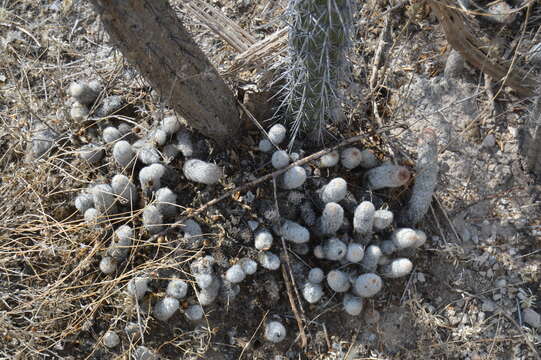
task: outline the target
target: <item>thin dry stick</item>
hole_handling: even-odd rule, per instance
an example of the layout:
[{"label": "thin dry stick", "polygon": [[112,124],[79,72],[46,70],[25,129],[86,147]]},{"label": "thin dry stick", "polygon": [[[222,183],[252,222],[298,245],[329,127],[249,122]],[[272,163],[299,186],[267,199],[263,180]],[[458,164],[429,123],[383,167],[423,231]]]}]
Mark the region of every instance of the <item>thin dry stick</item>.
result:
[{"label": "thin dry stick", "polygon": [[[358,351],[358,346],[355,341],[360,333],[361,327],[358,327],[356,331],[352,336],[350,345],[347,352],[344,357],[344,360],[353,360],[353,358],[357,355]],[[354,347],[356,348],[352,353],[352,351]],[[331,348],[329,344],[329,349]]]},{"label": "thin dry stick", "polygon": [[384,49],[386,48],[387,41],[390,25],[390,15],[385,18],[384,28],[381,32],[378,45],[374,59],[372,69],[372,73],[370,77],[369,83],[371,92],[374,95],[371,98],[373,113],[375,117],[378,127],[383,127],[383,121],[379,113],[376,92],[382,87],[384,79],[383,78],[379,79],[379,69],[383,56]]},{"label": "thin dry stick", "polygon": [[[288,271],[296,297],[300,310],[304,323],[307,323],[305,313],[302,304],[300,295],[298,291],[294,276],[293,275],[291,264],[287,247],[285,243],[285,240],[283,236],[280,236],[282,247],[283,247],[284,255]],[[276,210],[278,214],[277,218],[280,219],[277,193],[276,178],[273,178],[273,188],[275,204]],[[280,224],[275,224],[278,225]]]},{"label": "thin dry stick", "polygon": [[436,201],[439,207],[450,226],[455,236],[459,242],[461,241],[461,237],[459,236],[457,231],[453,223],[449,217],[438,196],[434,196],[434,198]]},{"label": "thin dry stick", "polygon": [[300,334],[301,340],[301,347],[304,348],[307,344],[307,339],[301,317],[300,316],[293,295],[291,287],[292,287],[289,281],[287,273],[284,264],[281,267],[284,280],[286,287],[287,292],[291,307],[296,319]]},{"label": "thin dry stick", "polygon": [[384,21],[384,25],[379,37],[377,49],[375,54],[370,76],[369,83],[371,91],[374,92],[376,88],[378,77],[378,72],[383,56],[384,49],[387,44],[387,40],[390,28],[390,16],[387,16]]},{"label": "thin dry stick", "polygon": [[[498,90],[495,96],[497,97],[503,90],[504,85],[506,80],[511,74],[517,62],[518,50],[523,39],[524,39],[527,26],[529,21],[531,11],[532,1],[526,5],[527,10],[526,13],[526,17],[524,21],[523,21],[521,34],[518,40],[518,44],[516,46],[515,51],[512,58],[511,63],[501,85]],[[529,74],[523,74],[526,76]]]},{"label": "thin dry stick", "polygon": [[[440,223],[434,209],[434,205],[431,204],[430,207],[433,217],[440,232],[440,234],[445,244],[448,244],[447,240],[444,233]],[[459,240],[460,242],[460,239]]]},{"label": "thin dry stick", "polygon": [[266,311],[263,317],[258,326],[254,332],[249,340],[243,348],[240,355],[239,354],[238,360],[240,360],[242,357],[245,351],[251,343],[264,322],[269,312],[270,311]]},{"label": "thin dry stick", "polygon": [[[245,191],[259,184],[279,176],[288,170],[296,166],[302,166],[327,154],[335,150],[359,141],[368,136],[367,134],[351,137],[331,147],[326,148],[292,163],[288,166],[261,177],[250,182],[235,188],[208,202],[195,210],[191,209],[187,211],[190,212],[174,223],[168,228],[152,236],[149,240],[153,241],[161,236],[167,235],[173,228],[182,226],[185,221],[200,214],[212,206],[232,196],[236,193]],[[384,131],[388,131],[389,127],[376,131],[378,134]]]},{"label": "thin dry stick", "polygon": [[403,305],[404,300],[411,284],[412,284],[412,281],[413,277],[415,274],[416,269],[414,268],[411,273],[409,277],[407,282],[400,300],[400,305]]},{"label": "thin dry stick", "polygon": [[[300,318],[296,310],[292,305],[292,309],[300,329],[302,344],[301,344],[303,348],[306,344],[306,338],[302,336],[303,334],[304,328],[301,328],[303,321],[306,325],[306,319],[300,298],[299,292],[297,289],[297,285],[295,282],[295,277],[293,277],[293,273],[291,270],[291,262],[289,259],[289,255],[284,237],[280,236],[282,243],[282,247],[284,251],[284,259],[285,257],[288,272],[291,279],[292,286],[296,296],[296,302],[293,298],[293,294],[291,294],[291,289],[288,285],[288,294],[290,302],[298,303],[301,310],[300,312],[302,315],[302,319]],[[278,199],[276,187],[276,178],[272,178],[272,182],[274,194],[274,205],[278,214],[277,218],[280,219],[280,210],[278,206]],[[277,219],[276,222],[280,222]]]}]

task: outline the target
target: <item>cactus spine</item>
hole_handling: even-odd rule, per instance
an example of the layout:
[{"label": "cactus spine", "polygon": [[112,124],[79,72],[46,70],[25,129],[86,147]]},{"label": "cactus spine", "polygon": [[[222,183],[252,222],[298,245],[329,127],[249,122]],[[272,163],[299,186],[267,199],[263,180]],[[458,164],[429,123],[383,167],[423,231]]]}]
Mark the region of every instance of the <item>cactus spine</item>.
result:
[{"label": "cactus spine", "polygon": [[284,101],[281,108],[285,108],[286,114],[291,125],[291,144],[300,131],[309,135],[311,139],[321,142],[324,136],[326,124],[338,122],[344,118],[340,105],[339,87],[341,82],[347,80],[346,54],[350,46],[350,38],[352,30],[352,17],[353,13],[351,0],[289,0],[288,13],[290,21],[289,28],[289,65],[287,75],[287,84],[284,90]]}]

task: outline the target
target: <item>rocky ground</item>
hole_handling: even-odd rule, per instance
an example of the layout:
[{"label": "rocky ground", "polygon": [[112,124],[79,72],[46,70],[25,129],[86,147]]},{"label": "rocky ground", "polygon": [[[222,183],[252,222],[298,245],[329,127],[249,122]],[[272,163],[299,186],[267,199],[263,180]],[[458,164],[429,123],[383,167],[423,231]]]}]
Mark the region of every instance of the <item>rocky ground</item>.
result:
[{"label": "rocky ground", "polygon": [[[65,1],[7,1],[0,8],[0,89],[1,93],[0,162],[0,357],[8,359],[53,358],[71,359],[144,358],[141,346],[164,359],[504,359],[538,359],[541,340],[541,250],[540,185],[524,164],[524,138],[535,115],[532,98],[519,98],[510,88],[502,88],[451,51],[436,17],[421,2],[371,1],[358,5],[357,32],[351,57],[354,81],[347,89],[348,127],[330,130],[339,142],[360,134],[370,134],[353,145],[372,151],[380,162],[390,161],[414,171],[417,139],[422,129],[432,127],[438,136],[439,177],[435,197],[427,217],[415,227],[429,235],[425,245],[407,254],[415,266],[409,276],[385,281],[381,292],[365,300],[362,314],[351,317],[343,310],[342,297],[324,283],[322,300],[312,305],[303,299],[302,287],[312,267],[350,269],[351,265],[318,259],[312,249],[322,241],[300,209],[308,201],[320,215],[317,190],[332,178],[343,177],[356,203],[369,199],[378,207],[399,213],[407,201],[412,182],[398,188],[373,191],[366,188],[366,169],[322,168],[317,159],[303,164],[308,178],[301,188],[287,192],[269,180],[234,193],[193,217],[202,230],[195,236],[181,227],[164,236],[152,236],[140,210],[154,200],[139,189],[140,200],[118,215],[85,222],[75,205],[75,198],[91,186],[111,182],[112,176],[123,171],[114,160],[113,146],[102,139],[105,127],[129,125],[124,137],[133,143],[151,133],[170,112],[137,72],[107,42],[107,37],[88,3]],[[270,156],[257,148],[262,136],[257,128],[248,122],[239,148],[223,151],[198,134],[188,131],[192,152],[167,157],[163,143],[158,156],[169,172],[162,182],[176,193],[177,215],[164,219],[169,223],[192,215],[195,210],[239,186],[273,172]],[[218,300],[205,307],[202,319],[189,314],[201,300],[191,264],[206,254],[214,257],[214,272],[223,274],[242,257],[260,261],[261,252],[254,247],[254,236],[262,227],[272,230],[279,217],[304,223],[313,232],[308,247],[275,239],[270,251],[280,256],[284,270],[259,269],[236,287],[223,287]],[[532,48],[538,41],[541,6],[522,1],[509,1],[491,5],[486,1],[477,1],[491,16],[468,15],[506,61],[520,54],[516,63],[534,76],[540,70]],[[268,90],[268,65],[278,63],[283,52],[268,53],[260,68],[243,67],[239,72],[227,71],[239,52],[202,24],[184,2],[171,2],[196,39],[235,89]],[[207,1],[259,41],[282,27],[283,1]],[[107,275],[100,270],[100,260],[108,255],[114,231],[120,224],[130,224],[136,231],[127,256]],[[180,310],[166,321],[157,320],[150,309],[164,297],[168,281],[175,276],[189,283],[188,295],[180,301]],[[88,115],[75,116],[68,90],[72,81],[99,80],[103,86]],[[218,165],[224,175],[217,184],[206,185],[187,180],[183,168],[189,156]],[[272,319],[284,324],[287,338],[276,344],[265,339],[265,328]],[[127,283],[139,275],[149,279],[147,293],[138,300],[129,294]],[[250,93],[245,104],[261,119],[269,110],[265,102],[249,102],[259,97]],[[81,148],[96,143],[102,154],[96,163],[81,157]],[[302,158],[322,149],[299,141],[294,150]],[[513,7],[515,15],[498,16],[493,7]],[[106,332],[117,333],[120,343],[108,348]],[[137,184],[140,162],[129,173]],[[375,61],[382,38],[384,56]],[[342,203],[350,223],[354,214]],[[351,232],[345,223],[342,236]],[[375,82],[367,81],[376,70]]]}]

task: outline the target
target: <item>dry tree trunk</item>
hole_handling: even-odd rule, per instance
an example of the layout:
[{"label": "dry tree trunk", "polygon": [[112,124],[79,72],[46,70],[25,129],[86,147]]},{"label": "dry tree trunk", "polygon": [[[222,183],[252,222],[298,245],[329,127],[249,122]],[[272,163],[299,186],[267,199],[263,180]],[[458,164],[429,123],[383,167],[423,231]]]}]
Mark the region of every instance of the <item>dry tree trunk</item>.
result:
[{"label": "dry tree trunk", "polygon": [[541,183],[541,97],[537,97],[532,105],[531,117],[530,117],[525,125],[525,130],[524,149],[526,154],[526,158],[528,170],[536,176],[538,182]]},{"label": "dry tree trunk", "polygon": [[200,131],[204,135],[214,139],[221,144],[230,144],[236,140],[240,125],[240,120],[233,94],[202,51],[193,40],[166,0],[90,0],[103,23],[105,29],[113,42],[131,64],[135,65],[151,86],[167,99],[176,112],[185,118],[189,125]]}]

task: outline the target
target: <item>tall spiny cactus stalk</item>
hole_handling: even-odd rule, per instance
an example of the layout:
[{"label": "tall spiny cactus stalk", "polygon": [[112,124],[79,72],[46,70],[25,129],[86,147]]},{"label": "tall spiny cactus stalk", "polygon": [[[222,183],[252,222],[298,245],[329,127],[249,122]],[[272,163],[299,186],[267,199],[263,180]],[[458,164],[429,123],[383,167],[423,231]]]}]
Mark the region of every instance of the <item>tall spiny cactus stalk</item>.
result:
[{"label": "tall spiny cactus stalk", "polygon": [[523,145],[526,156],[528,170],[536,176],[537,182],[541,183],[541,97],[537,97],[532,105],[532,109],[528,120],[525,127],[525,144]]},{"label": "tall spiny cactus stalk", "polygon": [[286,115],[291,126],[291,144],[300,131],[320,143],[325,134],[327,124],[340,122],[344,117],[340,104],[340,83],[349,79],[346,57],[350,44],[353,12],[351,0],[289,0],[288,12],[289,18],[289,65],[283,105],[286,111]]},{"label": "tall spiny cactus stalk", "polygon": [[416,175],[412,193],[407,206],[400,215],[400,222],[406,225],[415,225],[420,222],[427,213],[431,204],[435,189],[437,184],[439,167],[438,160],[437,136],[435,130],[428,127],[421,132],[418,141],[418,156],[416,166]]}]

